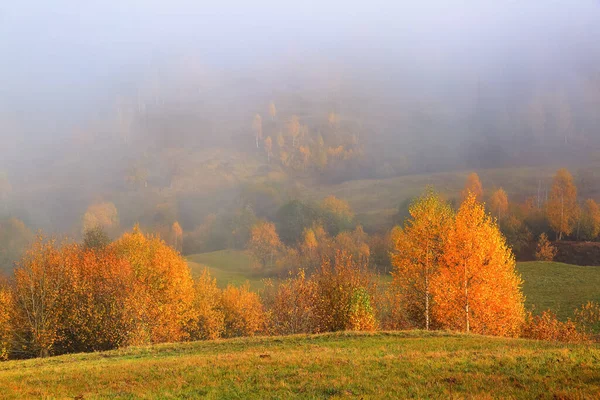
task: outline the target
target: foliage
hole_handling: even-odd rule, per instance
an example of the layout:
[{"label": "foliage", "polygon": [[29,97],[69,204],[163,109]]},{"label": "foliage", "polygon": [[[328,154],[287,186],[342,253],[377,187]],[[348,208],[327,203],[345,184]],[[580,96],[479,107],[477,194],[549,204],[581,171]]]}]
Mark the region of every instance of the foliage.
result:
[{"label": "foliage", "polygon": [[504,219],[508,212],[509,204],[508,197],[504,189],[500,188],[494,192],[490,198],[489,204],[492,215],[496,217],[499,221]]},{"label": "foliage", "polygon": [[596,335],[600,334],[600,303],[588,301],[587,303],[583,305],[575,311],[574,316],[574,321],[577,327],[583,332],[589,335]]},{"label": "foliage", "polygon": [[465,186],[462,195],[463,200],[466,200],[471,193],[477,201],[481,201],[483,194],[483,187],[478,174],[473,171],[468,177],[465,183]]},{"label": "foliage", "polygon": [[333,260],[323,259],[320,269],[315,272],[311,278],[314,282],[316,295],[315,307],[314,312],[316,317],[317,331],[322,332],[358,329],[373,330],[376,325],[375,317],[376,313],[372,306],[376,291],[374,278],[365,264],[354,261],[351,255],[346,252],[338,252]]},{"label": "foliage", "polygon": [[548,239],[547,235],[544,233],[542,233],[539,238],[537,245],[535,256],[536,256],[536,260],[541,261],[553,261],[557,253],[557,249],[551,243]]},{"label": "foliage", "polygon": [[296,275],[291,275],[285,280],[275,285],[269,280],[263,297],[269,313],[269,329],[271,334],[279,335],[303,333],[312,333],[316,331],[315,307],[316,297],[315,284],[313,280],[307,278],[304,270],[300,270]]},{"label": "foliage", "polygon": [[524,316],[524,299],[521,290],[522,281],[515,270],[516,262],[497,226],[485,212],[483,205],[478,203],[474,194],[470,194],[460,207],[453,225],[449,230],[439,271],[432,283],[432,291],[436,304],[434,315],[442,326],[450,329],[483,334],[490,334],[504,336],[518,336]]},{"label": "foliage", "polygon": [[582,237],[587,240],[592,241],[597,239],[600,234],[600,207],[593,199],[589,199],[585,202],[582,214],[581,229]]},{"label": "foliage", "polygon": [[253,336],[263,331],[265,327],[266,317],[264,309],[258,294],[250,291],[248,282],[240,287],[229,285],[222,291],[220,302],[220,308],[224,316],[224,337]]},{"label": "foliage", "polygon": [[59,322],[64,312],[71,311],[60,308],[61,295],[65,292],[66,283],[62,272],[62,255],[56,241],[39,236],[19,262],[15,274],[15,288],[14,292],[15,312],[14,322],[15,332],[15,345],[13,350],[19,355],[44,357],[50,355],[59,336]]},{"label": "foliage", "polygon": [[319,220],[318,211],[314,208],[297,200],[294,200],[283,205],[277,212],[276,219],[277,231],[285,244],[290,245],[298,243],[302,238],[303,233],[306,228],[310,228],[313,224]]},{"label": "foliage", "polygon": [[525,223],[515,215],[511,215],[501,221],[500,222],[500,228],[506,239],[508,245],[512,248],[515,253],[519,254],[529,247],[533,237],[533,235]]},{"label": "foliage", "polygon": [[98,226],[109,232],[113,232],[118,228],[119,220],[117,209],[113,202],[104,202],[102,203],[96,203],[89,206],[82,219],[82,231],[83,233]]},{"label": "foliage", "polygon": [[221,293],[217,285],[216,279],[211,277],[209,270],[205,268],[199,278],[194,283],[195,294],[191,314],[191,319],[188,326],[189,335],[191,340],[210,339],[215,339],[221,336],[224,330],[224,315],[219,303]]},{"label": "foliage", "polygon": [[409,210],[411,218],[405,222],[404,229],[400,230],[396,238],[392,262],[394,267],[393,276],[393,284],[402,297],[403,304],[411,318],[419,328],[429,329],[431,325],[436,326],[436,322],[431,320],[431,310],[434,306],[431,293],[431,282],[438,271],[446,244],[446,237],[452,224],[453,213],[449,205],[444,203],[435,192],[430,191],[412,204]]},{"label": "foliage", "polygon": [[252,227],[250,235],[250,239],[247,246],[250,251],[259,264],[263,271],[272,268],[275,264],[276,257],[283,247],[278,235],[274,224],[269,222],[260,222]]},{"label": "foliage", "polygon": [[328,232],[332,235],[336,235],[342,231],[351,229],[354,217],[354,215],[349,204],[343,200],[331,195],[327,197],[322,201],[321,206],[324,217],[324,224]]},{"label": "foliage", "polygon": [[0,278],[0,361],[7,359],[11,350],[13,342],[13,325],[12,316],[14,309],[12,293],[6,282]]},{"label": "foliage", "polygon": [[565,322],[559,321],[554,313],[550,310],[542,312],[540,316],[535,316],[530,313],[527,315],[523,329],[522,336],[526,338],[549,341],[553,341],[577,343],[587,341],[587,336],[578,330],[576,324],[569,319]]},{"label": "foliage", "polygon": [[155,343],[180,340],[186,337],[185,327],[190,318],[190,311],[194,296],[193,281],[188,267],[184,259],[173,249],[168,246],[159,238],[143,234],[136,226],[132,232],[124,234],[120,239],[113,243],[112,247],[118,256],[122,257],[132,266],[136,279],[136,297],[140,299],[136,315],[136,331],[134,335],[140,343]]},{"label": "foliage", "polygon": [[577,223],[579,216],[579,207],[577,203],[577,189],[574,184],[572,175],[565,169],[559,169],[554,177],[553,184],[550,194],[550,198],[547,204],[547,217],[551,227],[556,232],[558,240],[562,239],[563,235],[570,235],[573,231]]},{"label": "foliage", "polygon": [[86,249],[98,250],[102,250],[106,248],[111,242],[110,238],[107,234],[102,226],[96,224],[96,226],[85,231],[83,237],[83,247]]}]

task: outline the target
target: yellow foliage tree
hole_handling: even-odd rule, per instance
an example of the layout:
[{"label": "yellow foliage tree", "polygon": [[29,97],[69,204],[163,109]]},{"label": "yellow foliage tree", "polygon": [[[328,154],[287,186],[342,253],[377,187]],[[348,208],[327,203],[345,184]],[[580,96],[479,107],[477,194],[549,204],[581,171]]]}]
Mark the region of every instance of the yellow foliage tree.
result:
[{"label": "yellow foliage tree", "polygon": [[589,199],[585,202],[582,217],[582,231],[583,237],[587,240],[593,240],[597,239],[600,234],[600,207],[593,199]]},{"label": "yellow foliage tree", "polygon": [[262,118],[260,114],[255,114],[252,125],[252,129],[254,133],[255,137],[256,147],[258,150],[259,146],[260,140],[262,140],[263,129],[262,122]]},{"label": "yellow foliage tree", "polygon": [[274,120],[277,115],[277,110],[275,105],[274,102],[270,102],[269,107],[269,115],[270,115],[272,120]]},{"label": "yellow foliage tree", "polygon": [[100,227],[107,232],[113,233],[120,223],[116,206],[111,202],[104,202],[90,205],[83,216],[82,223],[82,233],[95,228]]},{"label": "yellow foliage tree", "polygon": [[507,216],[509,203],[508,201],[508,197],[504,189],[500,188],[494,192],[490,198],[489,204],[492,214],[499,220],[503,220]]},{"label": "yellow foliage tree", "polygon": [[469,175],[465,184],[465,187],[462,193],[463,200],[467,198],[469,194],[473,194],[478,202],[480,201],[483,195],[483,187],[479,177],[477,173],[474,172]]},{"label": "yellow foliage tree", "polygon": [[536,256],[536,260],[541,261],[553,261],[557,253],[557,249],[551,244],[546,234],[542,233],[539,239],[535,255]]},{"label": "yellow foliage tree", "polygon": [[395,238],[395,251],[392,257],[393,271],[393,284],[402,297],[405,307],[414,320],[418,321],[419,326],[429,330],[431,319],[431,281],[437,273],[446,242],[446,236],[452,223],[452,209],[440,199],[438,195],[430,191],[415,202],[409,209],[410,218]]},{"label": "yellow foliage tree", "polygon": [[265,327],[266,317],[263,306],[258,295],[254,292],[250,291],[249,282],[240,287],[229,285],[222,292],[220,306],[224,316],[224,337],[252,336],[263,331]]},{"label": "yellow foliage tree", "polygon": [[275,261],[276,256],[282,248],[282,244],[278,235],[274,224],[269,222],[260,222],[252,227],[250,234],[250,239],[248,244],[248,248],[251,252],[254,258],[258,261],[262,268],[267,268],[273,266]]},{"label": "yellow foliage tree", "polygon": [[189,268],[186,262],[178,253],[159,238],[145,235],[136,226],[132,232],[126,233],[112,245],[117,255],[127,260],[133,269],[136,279],[136,299],[140,299],[137,315],[136,332],[137,342],[146,342],[155,343],[181,340],[186,338],[186,325],[190,319],[191,308],[194,297],[194,291],[193,282]]},{"label": "yellow foliage tree", "polygon": [[225,327],[224,314],[220,307],[220,301],[221,291],[217,286],[216,279],[211,277],[209,271],[206,267],[202,274],[195,282],[195,294],[192,311],[192,317],[189,326],[190,338],[193,340],[215,339],[220,337],[223,332]]},{"label": "yellow foliage tree", "polygon": [[7,284],[0,278],[0,360],[4,360],[7,359],[12,348],[13,334],[13,323],[12,319],[13,309],[14,308],[12,294]]},{"label": "yellow foliage tree", "polygon": [[483,205],[477,202],[475,194],[469,194],[457,213],[453,226],[449,230],[439,271],[432,283],[432,293],[436,303],[433,313],[442,326],[450,329],[483,334],[506,336],[514,336],[518,334],[524,319],[524,300],[521,288],[522,281],[515,269],[516,263],[513,255],[499,229],[490,216],[486,215]]},{"label": "yellow foliage tree", "polygon": [[173,247],[178,251],[181,252],[183,247],[183,231],[178,221],[176,221],[172,224],[171,231],[172,239],[173,243]]},{"label": "yellow foliage tree", "polygon": [[555,175],[550,195],[550,198],[547,204],[547,217],[551,227],[557,233],[557,239],[561,240],[564,235],[570,235],[577,223],[579,215],[579,207],[577,203],[577,189],[573,182],[573,178],[567,169],[560,169]]}]

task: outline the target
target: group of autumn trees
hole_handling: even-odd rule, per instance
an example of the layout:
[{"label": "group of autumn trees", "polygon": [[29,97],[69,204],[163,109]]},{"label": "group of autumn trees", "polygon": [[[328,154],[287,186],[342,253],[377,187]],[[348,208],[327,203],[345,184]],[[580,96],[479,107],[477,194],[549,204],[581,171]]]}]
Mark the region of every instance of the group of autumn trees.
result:
[{"label": "group of autumn trees", "polygon": [[[395,232],[392,257],[394,266],[393,282],[388,286],[368,267],[368,253],[350,251],[369,247],[358,245],[362,232],[340,232],[333,239],[317,226],[304,230],[304,244],[293,261],[299,263],[286,280],[266,280],[261,292],[252,292],[248,286],[219,288],[207,268],[195,281],[186,262],[177,251],[155,236],[143,233],[136,227],[113,242],[97,227],[86,231],[83,243],[63,242],[39,237],[20,260],[11,281],[3,281],[0,287],[0,356],[18,358],[86,351],[106,350],[130,345],[256,335],[310,333],[345,330],[408,329],[445,329],[505,336],[520,336],[556,340],[583,340],[586,332],[573,322],[559,322],[550,312],[534,317],[525,313],[520,278],[515,270],[515,259],[495,221],[470,191],[456,212],[436,194],[429,192],[414,202],[405,226]],[[600,306],[589,303],[576,314],[585,327],[600,322]],[[275,227],[263,222],[261,235],[274,235]]]},{"label": "group of autumn trees", "polygon": [[286,169],[297,172],[301,171],[314,170],[333,178],[347,171],[354,161],[358,160],[363,154],[363,149],[359,142],[359,133],[351,133],[349,127],[341,125],[340,116],[334,112],[328,114],[326,123],[317,124],[310,128],[307,124],[303,124],[297,114],[285,119],[278,114],[275,104],[271,102],[268,108],[268,119],[258,113],[253,117],[252,126],[253,143],[258,150],[264,151],[267,163],[276,162]]}]

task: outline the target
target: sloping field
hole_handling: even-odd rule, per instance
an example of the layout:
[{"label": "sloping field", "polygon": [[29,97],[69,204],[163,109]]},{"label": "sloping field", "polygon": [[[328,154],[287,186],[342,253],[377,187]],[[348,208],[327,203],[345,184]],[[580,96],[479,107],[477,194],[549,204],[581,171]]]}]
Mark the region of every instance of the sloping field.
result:
[{"label": "sloping field", "polygon": [[319,335],[226,340],[140,347],[102,353],[70,355],[52,358],[0,363],[0,393],[3,398],[12,399],[37,398],[204,398],[216,399],[231,398],[445,398],[597,398],[600,394],[600,350],[598,346],[568,345],[522,340],[413,331],[371,334],[346,333]]}]

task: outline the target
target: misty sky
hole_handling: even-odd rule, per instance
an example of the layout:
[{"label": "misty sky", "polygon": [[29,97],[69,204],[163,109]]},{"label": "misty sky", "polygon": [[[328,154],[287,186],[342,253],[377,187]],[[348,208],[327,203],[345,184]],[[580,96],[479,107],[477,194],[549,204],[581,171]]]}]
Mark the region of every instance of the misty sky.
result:
[{"label": "misty sky", "polygon": [[364,64],[376,72],[383,68],[413,70],[433,82],[466,73],[484,74],[490,70],[518,65],[525,59],[535,59],[540,73],[569,62],[571,52],[596,51],[600,29],[600,2],[591,0],[563,1],[542,0],[530,1],[377,1],[359,2],[345,1],[259,2],[227,1],[210,2],[186,1],[26,1],[6,1],[0,7],[0,35],[2,110],[19,116],[36,114],[42,121],[46,115],[65,115],[64,108],[69,108],[69,119],[103,96],[108,98],[132,84],[132,78],[148,69],[162,65],[170,59],[193,53],[206,66],[239,70],[271,65],[291,55],[301,59],[320,54],[357,68]]}]

